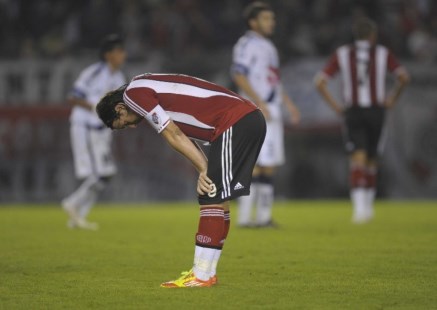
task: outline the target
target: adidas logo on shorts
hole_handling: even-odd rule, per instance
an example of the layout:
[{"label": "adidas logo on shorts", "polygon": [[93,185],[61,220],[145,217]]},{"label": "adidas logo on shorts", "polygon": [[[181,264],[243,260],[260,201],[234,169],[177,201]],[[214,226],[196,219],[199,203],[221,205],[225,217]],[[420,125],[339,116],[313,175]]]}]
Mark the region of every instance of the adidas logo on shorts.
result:
[{"label": "adidas logo on shorts", "polygon": [[239,182],[234,186],[234,190],[237,190],[244,189],[244,186]]}]

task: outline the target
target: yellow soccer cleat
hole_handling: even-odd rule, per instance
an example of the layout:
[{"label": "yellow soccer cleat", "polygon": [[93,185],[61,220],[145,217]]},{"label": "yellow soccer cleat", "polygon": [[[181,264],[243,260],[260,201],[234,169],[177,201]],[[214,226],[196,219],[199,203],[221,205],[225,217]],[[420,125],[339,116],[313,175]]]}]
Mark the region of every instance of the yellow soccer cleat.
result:
[{"label": "yellow soccer cleat", "polygon": [[[192,268],[190,271],[186,271],[181,273],[181,277],[175,280],[162,283],[160,287],[167,288],[177,288],[198,287],[210,287],[215,284],[216,284],[217,280],[215,276],[210,278],[209,280],[205,281],[198,279],[194,274]],[[215,278],[215,282],[213,282],[214,277]]]}]

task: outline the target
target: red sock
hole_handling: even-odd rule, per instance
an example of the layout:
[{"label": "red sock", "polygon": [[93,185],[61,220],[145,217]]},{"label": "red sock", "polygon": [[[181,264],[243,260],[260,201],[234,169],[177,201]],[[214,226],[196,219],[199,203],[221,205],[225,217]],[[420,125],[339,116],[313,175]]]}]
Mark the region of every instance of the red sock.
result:
[{"label": "red sock", "polygon": [[356,165],[352,165],[350,169],[350,181],[349,179],[351,189],[358,188],[362,188],[366,187],[367,183],[366,172],[364,168],[364,167]]},{"label": "red sock", "polygon": [[221,249],[223,245],[224,225],[224,212],[223,208],[215,207],[201,207],[200,212],[200,218],[199,222],[198,231],[196,234],[196,245],[199,246],[209,248]]},{"label": "red sock", "polygon": [[224,211],[224,227],[223,240],[226,240],[230,227],[230,211]]}]

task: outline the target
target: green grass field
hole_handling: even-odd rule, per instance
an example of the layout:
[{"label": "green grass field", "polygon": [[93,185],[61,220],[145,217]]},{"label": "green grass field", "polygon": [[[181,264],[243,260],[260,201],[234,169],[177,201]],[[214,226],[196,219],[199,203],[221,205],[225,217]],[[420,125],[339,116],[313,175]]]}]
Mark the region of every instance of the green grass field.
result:
[{"label": "green grass field", "polygon": [[[154,204],[147,207],[110,205],[100,205],[92,211],[91,219],[100,222],[101,228],[98,232],[70,230],[65,227],[66,217],[58,206],[0,206],[0,309],[437,309],[437,202],[377,202],[376,219],[370,224],[358,226],[350,224],[350,209],[347,201],[294,201],[276,204],[275,217],[281,225],[281,229],[245,230],[232,226],[218,269],[219,284],[213,288],[181,289],[161,289],[159,283],[177,277],[181,271],[189,269],[192,261],[194,236],[197,227],[198,209],[194,204]],[[235,207],[231,212],[236,215]]]}]

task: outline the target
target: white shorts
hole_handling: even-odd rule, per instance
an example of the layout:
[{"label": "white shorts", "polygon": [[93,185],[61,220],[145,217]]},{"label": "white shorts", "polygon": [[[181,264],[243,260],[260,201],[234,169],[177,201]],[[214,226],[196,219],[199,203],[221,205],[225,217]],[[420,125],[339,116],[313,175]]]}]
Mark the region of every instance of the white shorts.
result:
[{"label": "white shorts", "polygon": [[89,126],[82,124],[71,124],[70,130],[71,144],[73,153],[75,170],[76,177],[80,179],[89,177],[90,176],[106,177],[114,175],[116,172],[116,167],[112,155],[111,145],[112,141],[112,133],[110,129],[106,128],[92,128]]},{"label": "white shorts", "polygon": [[258,166],[267,167],[272,167],[281,165],[285,163],[284,138],[284,134],[283,123],[280,121],[270,120],[266,122],[267,126],[267,130],[265,139],[258,158],[257,163]]}]

